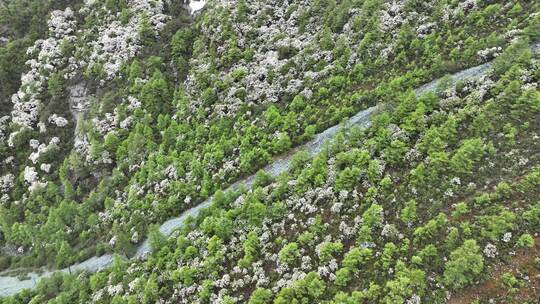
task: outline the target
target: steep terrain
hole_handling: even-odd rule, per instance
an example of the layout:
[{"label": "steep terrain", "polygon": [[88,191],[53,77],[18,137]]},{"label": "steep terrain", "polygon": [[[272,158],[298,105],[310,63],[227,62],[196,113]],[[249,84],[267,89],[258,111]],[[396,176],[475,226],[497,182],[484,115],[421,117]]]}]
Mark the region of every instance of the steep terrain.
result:
[{"label": "steep terrain", "polygon": [[[496,282],[509,289],[508,294],[463,292],[462,300],[531,301],[538,297],[535,280],[519,275],[525,271],[502,267],[518,256],[533,274],[538,223],[538,165],[539,73],[536,55],[540,33],[539,4],[525,1],[325,1],[211,1],[207,3],[131,0],[55,1],[32,4],[28,10],[14,10],[29,0],[0,3],[3,41],[0,57],[2,101],[0,124],[0,247],[0,268],[7,269],[0,277],[0,292],[7,295],[35,285],[37,278],[45,278],[34,291],[23,291],[6,302],[148,303],[161,302],[342,303],[405,303],[459,301],[462,289],[488,278],[490,272],[504,277]],[[15,24],[33,10],[42,14],[35,29],[20,31]],[[369,128],[341,132],[339,124],[349,118]],[[45,275],[32,274],[30,280],[13,276],[45,268]],[[28,46],[26,55],[19,59],[12,54]],[[421,85],[450,73],[456,74],[425,86]],[[111,267],[93,275],[87,274],[106,266]],[[383,113],[372,118],[375,107]],[[13,81],[13,72],[23,76]]]}]

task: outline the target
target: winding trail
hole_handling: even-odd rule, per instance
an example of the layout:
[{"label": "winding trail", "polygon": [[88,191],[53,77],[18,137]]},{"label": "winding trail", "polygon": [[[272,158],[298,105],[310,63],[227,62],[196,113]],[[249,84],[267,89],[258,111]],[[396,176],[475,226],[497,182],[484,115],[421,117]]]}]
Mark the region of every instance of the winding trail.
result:
[{"label": "winding trail", "polygon": [[[377,112],[380,106],[373,106],[373,107],[360,111],[349,119],[344,126],[340,124],[329,128],[318,134],[310,141],[293,149],[285,155],[275,157],[273,162],[262,169],[271,176],[275,177],[289,169],[293,157],[299,150],[305,150],[312,156],[318,153],[323,149],[325,141],[330,140],[334,137],[342,127],[346,128],[356,125],[366,129],[370,124],[372,115]],[[41,279],[49,277],[56,272],[68,273],[81,271],[92,272],[96,272],[106,268],[112,263],[113,257],[110,253],[99,257],[93,257],[87,260],[64,269],[39,273],[33,272],[27,274],[25,279],[20,280],[16,277],[4,276],[0,276],[0,296],[7,296],[15,294],[24,289],[34,288]],[[212,196],[198,205],[185,211],[179,216],[171,219],[163,223],[159,229],[164,235],[170,236],[173,231],[181,226],[186,219],[191,216],[196,216],[201,210],[210,206],[212,201]],[[488,62],[450,75],[451,79],[455,81],[478,78],[486,74],[490,70],[492,63]],[[143,257],[148,254],[151,250],[148,239],[138,246],[135,256],[136,258]],[[435,89],[440,79],[438,79],[414,89],[417,94],[421,94]],[[243,184],[248,188],[252,186],[256,175],[252,175],[231,185],[228,189],[236,189]],[[531,50],[535,53],[540,52],[540,42],[531,45]]]}]

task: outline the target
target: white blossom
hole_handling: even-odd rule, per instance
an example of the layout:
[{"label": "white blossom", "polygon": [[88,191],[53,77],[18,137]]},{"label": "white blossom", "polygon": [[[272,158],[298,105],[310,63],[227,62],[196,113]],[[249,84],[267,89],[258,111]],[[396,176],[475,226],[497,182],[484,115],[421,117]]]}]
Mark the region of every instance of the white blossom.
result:
[{"label": "white blossom", "polygon": [[48,118],[49,123],[55,124],[55,125],[59,127],[63,127],[67,125],[68,124],[68,120],[56,114],[54,114]]},{"label": "white blossom", "polygon": [[40,168],[41,170],[47,173],[49,173],[51,168],[51,164],[44,164],[46,163],[42,164],[41,163]]},{"label": "white blossom", "polygon": [[7,193],[13,188],[14,184],[15,177],[13,174],[9,173],[5,175],[0,177],[0,192],[3,193]]},{"label": "white blossom", "polygon": [[488,243],[485,247],[483,251],[484,255],[489,258],[493,258],[497,256],[498,255],[498,251],[496,246],[490,243]]}]

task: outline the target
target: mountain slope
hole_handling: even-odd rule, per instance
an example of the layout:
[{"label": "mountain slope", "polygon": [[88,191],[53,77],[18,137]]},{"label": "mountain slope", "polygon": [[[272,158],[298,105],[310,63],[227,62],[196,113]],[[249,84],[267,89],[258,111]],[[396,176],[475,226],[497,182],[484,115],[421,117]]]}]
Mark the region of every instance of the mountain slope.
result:
[{"label": "mountain slope", "polygon": [[[452,292],[480,280],[485,271],[519,247],[534,247],[537,163],[538,66],[527,45],[539,38],[540,20],[537,3],[521,1],[322,1],[211,1],[190,17],[187,4],[172,1],[98,0],[47,2],[41,5],[26,1],[37,16],[47,16],[47,29],[39,28],[22,31],[2,20],[1,75],[9,75],[0,92],[4,117],[0,118],[0,212],[0,266],[12,273],[21,267],[43,266],[55,270],[104,253],[132,257],[149,232],[153,248],[165,248],[150,255],[148,261],[133,261],[132,269],[119,261],[110,270],[79,280],[76,284],[62,287],[62,295],[80,301],[139,301],[245,301],[253,296],[253,303],[302,301],[369,302],[442,301]],[[371,129],[338,135],[334,143],[312,159],[301,153],[294,158],[292,169],[275,181],[259,173],[253,190],[224,195],[219,191],[259,170],[327,128],[374,104],[390,107],[374,121]],[[416,97],[411,89],[440,76],[494,59],[493,72],[480,80],[452,83],[445,78],[434,94]],[[183,234],[164,242],[154,226],[198,205],[215,194],[216,205],[185,226]],[[1,16],[25,20],[28,9],[11,16],[22,0],[2,4]],[[20,302],[35,296],[38,302],[57,294],[40,289],[19,296]],[[25,56],[16,57],[12,68],[6,60],[30,44]],[[18,83],[12,73],[23,73]],[[131,275],[114,279],[125,270]]]}]

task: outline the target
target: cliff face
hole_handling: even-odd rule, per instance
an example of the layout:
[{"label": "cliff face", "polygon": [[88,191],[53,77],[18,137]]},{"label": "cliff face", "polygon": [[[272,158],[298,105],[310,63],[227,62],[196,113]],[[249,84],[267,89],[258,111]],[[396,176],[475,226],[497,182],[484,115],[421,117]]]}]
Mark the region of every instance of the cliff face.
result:
[{"label": "cliff face", "polygon": [[[2,102],[2,114],[8,114],[0,118],[0,135],[2,159],[2,207],[13,213],[13,206],[19,204],[25,206],[32,200],[34,191],[44,191],[54,184],[59,194],[67,198],[65,186],[59,180],[59,171],[66,159],[87,158],[87,165],[93,163],[111,164],[112,160],[106,155],[99,155],[100,160],[90,160],[89,128],[100,124],[100,120],[89,109],[103,106],[99,100],[106,91],[113,89],[112,81],[122,79],[120,69],[141,54],[145,46],[145,39],[156,41],[167,23],[172,24],[170,13],[176,14],[176,27],[183,22],[188,22],[187,5],[180,3],[172,5],[161,1],[119,1],[118,6],[100,1],[66,1],[62,10],[51,10],[43,23],[48,27],[42,35],[30,30],[19,33],[15,24],[9,32],[1,52],[2,72],[24,71],[20,76],[20,86],[14,94]],[[128,129],[131,114],[140,104],[135,97],[125,93],[112,103],[102,116],[113,117],[115,108],[128,108],[125,120],[113,122],[123,129]],[[21,215],[5,216],[0,240],[18,246],[21,253],[36,245],[29,239],[22,243],[10,241],[11,225],[16,221],[27,221],[31,214],[25,216]],[[12,51],[25,46],[34,38],[39,36],[28,49],[18,49],[27,62],[16,62],[20,67],[10,68],[8,61]],[[73,172],[62,174],[65,180],[76,180],[82,176],[88,180],[96,180],[99,174],[92,178],[85,173],[85,162]],[[22,6],[21,1],[14,1],[3,5],[1,13],[15,20],[14,11]],[[52,8],[49,2],[36,3],[33,8]],[[114,130],[107,126],[102,126],[102,135]],[[31,212],[47,216],[49,211],[35,211]],[[80,198],[85,197],[91,189],[82,192]],[[58,206],[58,201],[48,205],[54,208]],[[24,11],[19,18],[25,18]],[[9,24],[2,24],[3,29]]]}]

